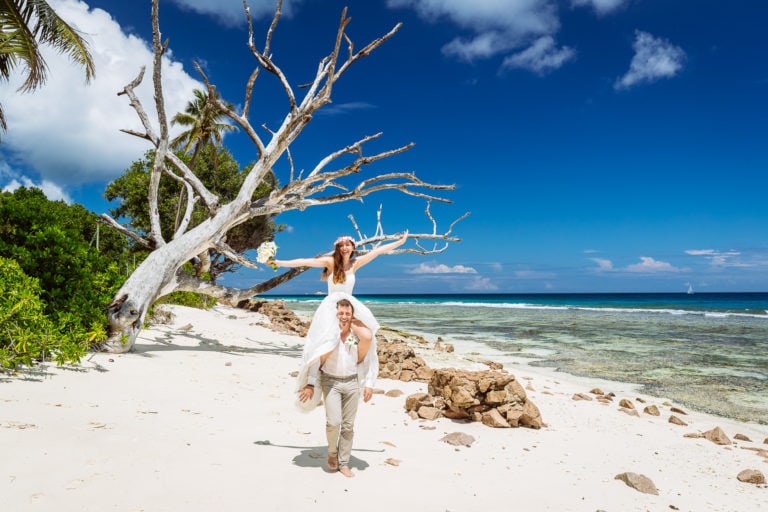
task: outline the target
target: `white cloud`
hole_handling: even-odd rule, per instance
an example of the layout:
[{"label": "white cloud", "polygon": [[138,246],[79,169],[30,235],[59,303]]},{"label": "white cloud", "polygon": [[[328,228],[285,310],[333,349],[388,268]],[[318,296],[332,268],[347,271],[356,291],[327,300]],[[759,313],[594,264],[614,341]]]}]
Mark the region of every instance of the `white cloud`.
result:
[{"label": "white cloud", "polygon": [[733,250],[727,251],[718,251],[710,249],[705,249],[701,250],[686,250],[685,253],[694,256],[701,256],[708,260],[711,265],[715,267],[748,267],[751,265],[740,261],[735,261],[741,256],[741,252]]},{"label": "white cloud", "polygon": [[539,74],[544,74],[548,72],[559,68],[566,62],[575,57],[576,52],[571,48],[566,46],[557,48],[554,39],[550,36],[546,36],[538,39],[530,46],[526,49],[513,55],[506,57],[502,64],[502,68],[518,68],[527,69]]},{"label": "white cloud", "polygon": [[591,260],[598,264],[598,270],[603,271],[609,271],[613,270],[613,265],[611,261],[607,259],[599,258],[591,258]]},{"label": "white cloud", "polygon": [[[524,49],[534,44],[539,44],[542,37],[555,35],[561,26],[557,13],[557,3],[550,0],[477,0],[470,2],[463,0],[388,0],[387,5],[392,8],[409,8],[415,10],[420,17],[431,22],[447,20],[457,25],[469,33],[469,37],[457,37],[442,47],[445,54],[468,62],[507,53],[516,49]],[[554,69],[566,61],[569,49],[563,48],[557,51],[551,50],[535,61],[543,69]],[[518,67],[537,70],[531,64],[514,66],[514,62],[506,67]],[[541,53],[541,49],[532,49],[534,53]],[[522,59],[532,57],[518,57]]]},{"label": "white cloud", "polygon": [[49,181],[45,180],[39,183],[34,182],[28,178],[24,177],[20,177],[21,182],[18,179],[14,178],[3,187],[2,192],[13,192],[22,186],[28,188],[38,188],[44,193],[47,198],[54,201],[58,200],[62,200],[71,205],[72,201],[68,194],[60,187]]},{"label": "white cloud", "polygon": [[[41,48],[49,69],[48,80],[40,89],[22,95],[16,91],[22,80],[22,73],[14,73],[9,82],[0,82],[0,91],[8,125],[0,151],[0,156],[19,168],[27,168],[38,174],[40,183],[64,187],[69,184],[108,181],[118,176],[135,160],[151,147],[147,142],[118,131],[122,129],[142,130],[138,117],[125,96],[116,96],[136,76],[143,65],[147,67],[143,82],[136,90],[151,120],[155,116],[151,76],[152,54],[147,42],[124,32],[108,13],[100,9],[90,10],[86,4],[77,0],[50,0],[50,4],[61,17],[85,34],[96,65],[96,78],[89,84],[84,84],[84,70],[48,47]],[[202,88],[202,84],[190,77],[168,51],[164,64],[164,91],[166,95],[166,109],[169,116],[183,109],[191,97],[193,88]],[[20,183],[31,179],[20,175],[23,171],[11,171]]]},{"label": "white cloud", "polygon": [[634,45],[635,54],[631,62],[629,71],[615,82],[614,89],[626,89],[641,83],[651,83],[663,78],[670,78],[675,76],[682,68],[686,57],[685,53],[680,47],[676,46],[661,38],[657,38],[648,33],[637,30]]},{"label": "white cloud", "polygon": [[493,284],[489,278],[481,277],[477,276],[470,282],[465,286],[465,290],[472,291],[494,291],[499,288],[494,284]]},{"label": "white cloud", "polygon": [[628,3],[628,0],[572,0],[571,4],[575,7],[579,7],[583,6],[588,7],[592,7],[598,15],[604,15],[619,9]]},{"label": "white cloud", "polygon": [[455,265],[451,267],[443,264],[434,265],[430,265],[426,263],[421,263],[419,266],[408,271],[408,273],[415,274],[444,274],[448,273],[471,274],[476,274],[477,272],[474,268],[461,265]]},{"label": "white cloud", "polygon": [[677,272],[683,272],[687,270],[675,267],[668,262],[658,261],[651,257],[642,256],[640,257],[641,263],[630,265],[625,269],[630,272],[643,273]]},{"label": "white cloud", "polygon": [[[172,0],[180,7],[203,15],[210,16],[226,26],[232,26],[245,24],[247,20],[242,0],[220,0],[216,1],[206,0]],[[248,4],[252,18],[257,19],[264,17],[273,17],[276,4],[275,0],[249,0]],[[301,0],[284,0],[281,15],[289,17],[293,14],[295,6],[299,4]]]}]

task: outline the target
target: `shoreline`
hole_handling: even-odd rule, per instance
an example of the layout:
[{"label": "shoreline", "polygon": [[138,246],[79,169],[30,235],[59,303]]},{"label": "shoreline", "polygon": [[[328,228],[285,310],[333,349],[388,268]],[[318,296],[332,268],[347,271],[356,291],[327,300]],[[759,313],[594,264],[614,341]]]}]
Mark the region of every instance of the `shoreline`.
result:
[{"label": "shoreline", "polygon": [[[404,410],[405,396],[426,390],[426,384],[379,379],[373,401],[360,406],[351,466],[357,477],[350,480],[324,470],[325,452],[324,416],[321,408],[304,415],[293,406],[294,378],[301,355],[301,337],[276,332],[262,314],[220,306],[206,312],[174,305],[175,321],[143,330],[133,353],[118,355],[94,353],[75,368],[40,367],[16,376],[0,375],[0,431],[6,446],[0,479],[0,491],[10,510],[212,510],[227,510],[255,506],[269,510],[329,510],[341,505],[377,511],[405,505],[427,511],[479,510],[506,504],[535,510],[596,512],[662,510],[743,512],[765,508],[768,487],[737,481],[738,472],[752,468],[767,474],[768,427],[686,410],[684,427],[667,422],[672,404],[639,393],[629,385],[567,375],[522,365],[503,364],[525,387],[529,397],[539,408],[546,426],[539,430],[521,428],[495,429],[481,424],[442,418],[434,421],[411,419]],[[429,345],[414,347],[430,366],[485,369],[486,353],[436,352]],[[641,493],[614,477],[625,472],[647,475],[656,485],[659,495]],[[685,438],[685,434],[705,432],[720,426],[733,443],[724,447],[702,438]],[[613,403],[573,399],[576,394],[588,395],[593,386],[617,394]],[[472,446],[453,446],[439,440],[454,431],[475,437]],[[632,401],[640,414],[635,417],[618,410],[621,398]],[[645,405],[655,405],[662,411],[658,418],[641,412]],[[734,439],[737,433],[752,441]]]}]

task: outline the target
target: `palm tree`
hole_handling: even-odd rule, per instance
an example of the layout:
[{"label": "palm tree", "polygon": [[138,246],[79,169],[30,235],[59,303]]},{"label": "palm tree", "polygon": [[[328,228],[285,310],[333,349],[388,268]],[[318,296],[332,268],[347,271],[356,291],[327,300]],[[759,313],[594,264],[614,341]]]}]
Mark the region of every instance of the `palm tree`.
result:
[{"label": "palm tree", "polygon": [[[27,71],[27,76],[19,91],[28,92],[42,85],[46,81],[47,66],[41,54],[39,45],[44,44],[50,45],[61,53],[68,55],[71,60],[85,68],[86,82],[93,78],[96,70],[86,42],[79,33],[58,16],[45,0],[0,0],[0,80],[9,80],[12,71],[19,65],[23,65]],[[0,131],[6,131],[7,127],[3,111],[0,104]]]},{"label": "palm tree", "polygon": [[[193,92],[195,99],[187,104],[183,113],[177,113],[171,120],[172,125],[176,124],[189,128],[170,141],[171,147],[189,152],[192,148],[193,152],[190,161],[189,167],[194,170],[194,164],[200,149],[208,145],[216,147],[223,145],[223,132],[237,129],[234,125],[222,122],[226,116],[214,106],[209,95],[196,88]],[[182,186],[180,193],[174,230],[178,227],[181,213],[181,207],[184,197],[185,190]],[[217,166],[216,150],[212,151],[214,171]],[[215,96],[216,100],[220,100],[220,95],[216,91]],[[230,103],[223,102],[229,108],[234,108]]]}]

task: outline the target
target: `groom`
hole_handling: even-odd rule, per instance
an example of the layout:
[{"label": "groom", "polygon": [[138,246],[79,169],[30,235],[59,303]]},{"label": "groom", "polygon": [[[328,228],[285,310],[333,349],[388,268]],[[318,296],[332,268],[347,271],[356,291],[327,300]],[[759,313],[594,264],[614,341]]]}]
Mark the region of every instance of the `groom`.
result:
[{"label": "groom", "polygon": [[[364,324],[354,319],[354,308],[350,301],[342,298],[337,304],[336,316],[339,323],[340,333],[339,342],[332,351],[322,356],[317,364],[310,371],[308,383],[299,393],[299,400],[305,402],[312,398],[319,371],[319,381],[323,394],[326,416],[326,431],[328,446],[328,455],[327,464],[330,471],[338,471],[346,477],[353,477],[354,473],[348,468],[354,434],[354,424],[360,396],[360,384],[358,380],[358,364],[363,361],[371,345],[371,332]],[[363,399],[367,403],[372,397],[372,382],[364,382]]]}]

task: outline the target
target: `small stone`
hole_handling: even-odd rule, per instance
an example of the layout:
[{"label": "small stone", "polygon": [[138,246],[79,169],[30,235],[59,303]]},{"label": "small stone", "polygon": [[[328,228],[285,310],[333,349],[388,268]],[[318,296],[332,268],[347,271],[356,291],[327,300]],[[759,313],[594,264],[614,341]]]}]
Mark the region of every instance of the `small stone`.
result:
[{"label": "small stone", "polygon": [[703,437],[712,442],[719,445],[728,445],[732,444],[731,440],[728,437],[720,427],[716,427],[709,431],[704,432]]},{"label": "small stone", "polygon": [[653,405],[649,405],[644,408],[643,412],[650,415],[655,416],[660,416],[660,412],[657,406]]},{"label": "small stone", "polygon": [[390,390],[385,393],[384,392],[385,396],[390,397],[398,397],[402,395],[403,393],[401,390],[397,389],[392,389],[394,390]]},{"label": "small stone", "polygon": [[630,472],[626,472],[615,476],[615,479],[623,481],[630,487],[640,492],[651,494],[658,495],[659,493],[655,485],[651,480],[651,479],[643,475]]},{"label": "small stone", "polygon": [[448,434],[439,440],[441,441],[455,446],[465,446],[469,447],[475,442],[475,438],[471,435],[459,432],[453,432],[455,433]]},{"label": "small stone", "polygon": [[572,396],[572,400],[577,401],[583,400],[590,401],[592,400],[592,397],[583,393],[577,393]]},{"label": "small stone", "polygon": [[682,420],[676,416],[672,415],[669,418],[669,423],[671,423],[682,426],[687,426],[687,423]]},{"label": "small stone", "polygon": [[687,415],[687,413],[683,410],[677,407],[671,407],[670,411],[674,413],[682,414],[683,415]]},{"label": "small stone", "polygon": [[620,411],[631,416],[639,417],[639,414],[637,410],[624,407],[620,407],[619,410]]},{"label": "small stone", "polygon": [[399,466],[400,464],[400,460],[392,458],[386,458],[384,462],[390,465],[395,466]]},{"label": "small stone", "polygon": [[738,433],[734,435],[734,439],[747,442],[751,442],[751,439],[745,435]]},{"label": "small stone", "polygon": [[621,399],[620,403],[619,401],[619,406],[624,408],[631,409],[635,409],[635,408],[634,404],[630,401],[626,399]]},{"label": "small stone", "polygon": [[758,470],[748,469],[742,471],[737,475],[737,479],[742,482],[754,484],[759,485],[765,484],[766,480],[764,474]]},{"label": "small stone", "polygon": [[597,395],[602,395],[604,394],[602,390],[599,388],[592,388],[594,389],[590,390],[590,393]]}]

